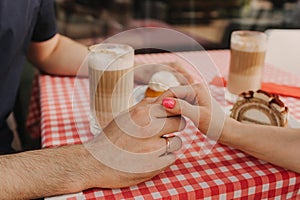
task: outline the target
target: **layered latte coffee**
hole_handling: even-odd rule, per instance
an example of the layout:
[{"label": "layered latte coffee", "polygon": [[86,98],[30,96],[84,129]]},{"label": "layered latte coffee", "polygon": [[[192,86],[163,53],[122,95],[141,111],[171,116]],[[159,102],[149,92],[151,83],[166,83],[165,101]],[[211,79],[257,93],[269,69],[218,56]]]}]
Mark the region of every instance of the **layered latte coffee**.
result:
[{"label": "layered latte coffee", "polygon": [[90,124],[92,133],[98,133],[117,115],[131,106],[132,102],[131,97],[133,92],[134,82],[133,66],[134,62],[134,51],[132,47],[126,45],[116,44],[111,44],[101,44],[90,47],[90,53],[88,58],[89,74],[90,98],[91,119]]},{"label": "layered latte coffee", "polygon": [[231,49],[230,68],[229,70],[227,88],[228,92],[234,96],[236,96],[245,91],[252,90],[257,90],[261,88],[261,81],[262,77],[265,58],[266,48],[266,36],[264,33],[252,31],[237,31],[232,33],[231,40]]}]

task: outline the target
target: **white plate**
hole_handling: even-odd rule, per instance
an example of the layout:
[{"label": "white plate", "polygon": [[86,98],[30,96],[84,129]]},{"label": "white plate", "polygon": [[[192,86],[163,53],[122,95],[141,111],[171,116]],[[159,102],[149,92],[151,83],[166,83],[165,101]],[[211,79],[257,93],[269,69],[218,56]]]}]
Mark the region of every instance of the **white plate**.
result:
[{"label": "white plate", "polygon": [[289,116],[288,118],[289,124],[288,123],[289,127],[294,128],[300,128],[300,122],[295,119],[295,118],[290,115]]},{"label": "white plate", "polygon": [[140,85],[136,87],[135,87],[133,91],[134,102],[134,106],[136,104],[145,98],[145,93],[147,89],[148,85]]}]

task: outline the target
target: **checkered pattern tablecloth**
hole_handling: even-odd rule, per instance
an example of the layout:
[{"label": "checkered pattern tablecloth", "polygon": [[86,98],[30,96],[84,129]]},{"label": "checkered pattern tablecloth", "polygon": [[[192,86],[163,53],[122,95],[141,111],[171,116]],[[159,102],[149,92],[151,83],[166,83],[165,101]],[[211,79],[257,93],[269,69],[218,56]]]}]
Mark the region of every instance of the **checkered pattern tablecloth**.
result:
[{"label": "checkered pattern tablecloth", "polygon": [[[146,182],[128,188],[118,189],[90,189],[74,195],[60,196],[64,199],[93,199],[97,198],[114,199],[296,199],[300,199],[300,175],[257,159],[238,150],[209,141],[189,122],[186,128],[180,135],[184,142],[183,153],[175,163],[163,172]],[[40,74],[33,97],[27,125],[30,127],[40,121],[43,148],[83,142],[92,138],[89,128],[89,121],[88,114],[89,110],[88,79],[79,79],[67,77],[56,77]],[[218,50],[220,51],[198,52],[188,52],[176,54],[158,54],[136,55],[136,61],[145,63],[162,62],[179,62],[192,71],[192,65],[197,66],[201,72],[201,76],[208,82],[220,73],[225,77],[228,69],[229,57],[229,50]],[[282,72],[268,65],[265,68],[264,81],[300,86],[300,79],[296,76]],[[290,114],[296,119],[300,120],[300,99],[288,97],[281,98],[291,109]],[[224,88],[210,86],[212,94],[222,105],[226,106],[224,99]],[[40,106],[35,103],[40,96]]]}]

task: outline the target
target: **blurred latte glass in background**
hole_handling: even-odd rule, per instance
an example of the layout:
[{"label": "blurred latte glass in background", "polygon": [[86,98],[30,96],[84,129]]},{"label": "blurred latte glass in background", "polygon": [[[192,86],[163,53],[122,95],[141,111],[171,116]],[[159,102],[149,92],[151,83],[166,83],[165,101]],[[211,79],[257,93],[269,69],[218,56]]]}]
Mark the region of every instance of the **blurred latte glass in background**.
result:
[{"label": "blurred latte glass in background", "polygon": [[230,45],[231,54],[230,63],[226,93],[226,100],[231,102],[235,102],[239,94],[243,92],[251,90],[255,91],[261,88],[261,83],[267,45],[267,37],[265,33],[256,31],[245,31],[241,30],[239,31],[234,31],[231,36]]}]

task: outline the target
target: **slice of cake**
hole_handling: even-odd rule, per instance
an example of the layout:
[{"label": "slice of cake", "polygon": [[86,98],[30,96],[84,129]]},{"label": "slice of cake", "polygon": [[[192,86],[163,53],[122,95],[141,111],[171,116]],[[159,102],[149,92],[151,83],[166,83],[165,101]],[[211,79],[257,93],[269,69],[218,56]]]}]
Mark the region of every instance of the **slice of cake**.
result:
[{"label": "slice of cake", "polygon": [[243,123],[251,123],[265,125],[281,126],[282,127],[287,126],[287,120],[288,108],[284,104],[279,98],[278,95],[271,94],[265,91],[259,90],[255,92],[251,91],[240,94],[238,99],[231,110],[231,117]]}]

